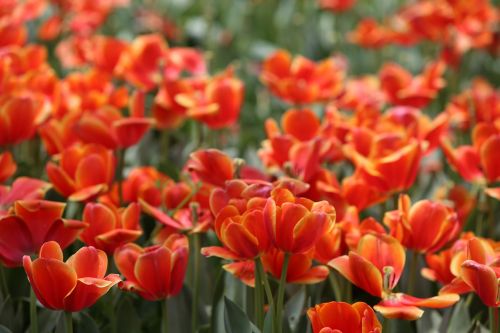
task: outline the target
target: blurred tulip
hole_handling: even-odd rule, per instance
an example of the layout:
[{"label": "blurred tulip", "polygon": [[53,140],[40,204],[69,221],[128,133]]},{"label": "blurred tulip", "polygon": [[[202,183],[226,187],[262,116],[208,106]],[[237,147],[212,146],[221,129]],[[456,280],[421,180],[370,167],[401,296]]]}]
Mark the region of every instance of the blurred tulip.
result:
[{"label": "blurred tulip", "polygon": [[311,322],[313,333],[331,333],[335,332],[352,333],[378,333],[382,332],[382,326],[378,320],[372,308],[364,302],[359,302],[352,304],[341,302],[329,302],[316,305],[308,309],[307,314]]},{"label": "blurred tulip", "polygon": [[121,281],[117,274],[110,274],[105,276],[108,263],[107,257],[105,253],[91,246],[81,248],[64,263],[62,249],[57,242],[51,241],[43,244],[40,250],[39,258],[32,261],[29,256],[23,256],[23,265],[31,285],[39,301],[46,307],[53,310],[63,310],[69,312],[78,312],[93,305],[98,299],[108,292],[110,288]]},{"label": "blurred tulip", "polygon": [[398,203],[398,210],[386,212],[384,218],[384,223],[389,227],[391,235],[400,241],[402,245],[412,250],[424,253],[432,253],[437,251],[456,237],[462,228],[461,224],[453,210],[443,204],[427,200],[422,200],[412,205],[408,195],[400,195]]},{"label": "blurred tulip", "polygon": [[114,259],[117,267],[127,280],[119,285],[121,289],[134,292],[147,300],[151,301],[164,299],[176,295],[181,291],[187,266],[189,253],[187,238],[179,234],[174,234],[167,239],[162,245],[159,245],[143,248],[133,243],[126,244],[116,250],[114,254]]},{"label": "blurred tulip", "polygon": [[15,162],[11,153],[9,152],[5,152],[0,154],[0,183],[3,183],[15,173],[17,169],[17,166]]},{"label": "blurred tulip", "polygon": [[207,149],[205,150],[199,150],[190,154],[190,159],[187,161],[186,166],[187,170],[193,174],[198,179],[204,182],[217,187],[223,187],[226,181],[232,179],[234,174],[234,168],[232,159],[224,153],[216,149]]},{"label": "blurred tulip", "polygon": [[302,56],[298,56],[293,59],[291,55],[285,50],[279,50],[271,55],[264,61],[261,75],[261,79],[275,95],[285,101],[296,105],[323,102],[337,96],[342,91],[346,65],[344,59],[338,58],[332,58],[316,63]]},{"label": "blurred tulip", "polygon": [[45,195],[45,194],[52,186],[51,184],[37,179],[26,177],[19,177],[13,182],[11,186],[6,186],[0,185],[0,218],[8,214],[7,209],[18,200],[35,200],[42,199]]},{"label": "blurred tulip", "polygon": [[94,144],[89,144],[82,146],[73,146],[63,151],[58,165],[50,161],[46,167],[48,177],[57,191],[70,200],[77,201],[85,201],[97,196],[99,194],[108,191],[114,176],[115,161],[113,156],[113,152],[100,145]]},{"label": "blurred tulip", "polygon": [[81,240],[87,245],[95,247],[108,253],[112,253],[116,248],[129,242],[135,241],[142,233],[139,223],[140,213],[140,206],[136,203],[131,203],[128,207],[119,209],[113,206],[107,206],[103,204],[95,203],[87,203],[83,212],[83,222],[88,223],[88,227],[80,235]]},{"label": "blurred tulip", "polygon": [[23,255],[30,255],[39,251],[43,243],[54,240],[58,242],[63,249],[71,244],[82,230],[87,227],[86,223],[80,221],[63,219],[62,215],[65,207],[65,203],[54,202],[42,200],[25,200],[15,202],[13,209],[7,215],[0,219],[0,259],[4,265],[11,267],[18,266],[22,264]]}]

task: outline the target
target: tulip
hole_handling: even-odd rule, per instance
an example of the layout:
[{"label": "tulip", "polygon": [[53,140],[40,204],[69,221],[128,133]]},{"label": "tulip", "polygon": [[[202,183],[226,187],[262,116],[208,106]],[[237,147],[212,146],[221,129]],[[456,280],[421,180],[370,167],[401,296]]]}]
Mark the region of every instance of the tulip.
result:
[{"label": "tulip", "polygon": [[40,200],[23,200],[15,202],[14,206],[10,214],[0,219],[0,259],[3,264],[9,267],[21,266],[23,260],[23,256],[37,253],[45,242],[52,241],[57,241],[63,249],[70,245],[87,225],[86,223],[80,221],[63,219],[62,215],[65,207],[64,203],[55,202]]},{"label": "tulip", "polygon": [[84,201],[89,200],[101,193],[108,191],[110,185],[113,179],[115,162],[112,151],[107,149],[100,145],[92,144],[88,144],[83,146],[73,146],[63,151],[58,165],[50,161],[46,167],[48,177],[58,192],[74,201]]},{"label": "tulip", "polygon": [[378,320],[372,308],[364,302],[358,302],[351,305],[343,302],[329,302],[316,305],[312,308],[308,309],[307,314],[311,322],[313,333],[332,333],[336,332],[349,333],[378,333],[382,332],[382,326]]},{"label": "tulip", "polygon": [[17,169],[17,166],[15,162],[11,153],[9,152],[5,152],[0,154],[0,183],[3,183],[15,173]]},{"label": "tulip", "polygon": [[80,235],[81,240],[86,244],[95,247],[108,253],[112,253],[118,247],[132,241],[136,240],[142,233],[139,223],[140,213],[140,206],[136,203],[131,203],[128,207],[119,209],[115,207],[97,203],[87,203],[83,212],[83,222],[88,223],[88,227]]},{"label": "tulip", "polygon": [[187,237],[178,234],[174,234],[167,239],[164,244],[143,248],[133,243],[125,244],[117,249],[114,254],[114,259],[117,267],[127,280],[119,285],[121,289],[134,292],[138,294],[145,299],[150,301],[159,300],[163,300],[169,297],[177,295],[181,291],[187,266],[189,253]]},{"label": "tulip", "polygon": [[328,232],[333,228],[335,221],[335,209],[327,201],[314,202],[310,200],[302,198],[296,198],[288,189],[274,189],[264,208],[264,220],[269,237],[278,249],[290,253],[303,253],[309,251],[324,234]]},{"label": "tulip", "polygon": [[420,252],[431,253],[435,252],[454,239],[458,234],[462,227],[456,213],[451,209],[443,204],[427,200],[422,200],[412,205],[409,196],[405,195],[400,195],[398,205],[398,210],[387,212],[384,217],[384,222],[390,229],[391,235],[400,241],[402,245],[410,249]]},{"label": "tulip", "polygon": [[29,256],[23,256],[23,265],[31,285],[38,299],[45,307],[55,310],[63,310],[67,312],[78,312],[93,305],[98,299],[108,292],[110,288],[121,281],[117,274],[110,274],[105,277],[108,261],[105,253],[91,246],[82,248],[64,262],[61,248],[57,242],[51,241],[43,244],[40,250],[39,258],[32,261]]},{"label": "tulip", "polygon": [[198,179],[204,182],[217,187],[223,187],[226,180],[229,180],[233,178],[234,168],[232,159],[224,153],[216,149],[208,149],[206,150],[201,150],[191,153],[190,158],[186,164],[186,168]]},{"label": "tulip", "polygon": [[294,60],[286,50],[279,50],[267,58],[264,62],[261,76],[261,80],[268,86],[272,93],[287,102],[297,104],[303,104],[326,101],[337,96],[342,90],[345,73],[345,60],[332,58],[316,63],[302,56],[297,56]]},{"label": "tulip", "polygon": [[393,237],[382,234],[366,234],[359,242],[356,252],[350,251],[348,255],[341,256],[330,261],[329,265],[338,271],[347,279],[360,288],[372,295],[383,299],[373,308],[388,318],[399,318],[413,320],[420,318],[424,312],[419,307],[441,308],[449,306],[459,301],[459,295],[452,293],[423,299],[400,293],[392,293],[402,274],[405,262],[405,254],[403,246]]}]

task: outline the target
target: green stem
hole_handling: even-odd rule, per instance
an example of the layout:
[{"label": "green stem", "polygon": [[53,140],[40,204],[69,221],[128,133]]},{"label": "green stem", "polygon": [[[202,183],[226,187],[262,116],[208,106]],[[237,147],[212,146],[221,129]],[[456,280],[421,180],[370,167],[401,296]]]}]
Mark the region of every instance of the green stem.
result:
[{"label": "green stem", "polygon": [[498,308],[496,307],[489,307],[489,320],[490,332],[493,333],[498,333],[500,328],[499,325]]},{"label": "green stem", "polygon": [[275,319],[276,327],[276,333],[282,333],[283,330],[282,327],[283,318],[282,318],[284,298],[286,282],[287,273],[291,254],[287,252],[284,255],[284,259],[282,267],[282,271],[279,285],[277,298],[276,303],[276,315]]},{"label": "green stem", "polygon": [[162,333],[168,333],[168,298],[167,298],[161,302],[162,312]]},{"label": "green stem", "polygon": [[65,312],[65,321],[66,333],[73,333],[73,325],[72,312]]},{"label": "green stem", "polygon": [[264,315],[263,289],[263,285],[262,276],[260,270],[258,269],[258,265],[257,261],[260,259],[256,258],[254,261],[255,265],[255,285],[254,289],[255,293],[255,301],[254,299],[255,307],[255,319],[257,327],[261,330],[263,329]]},{"label": "green stem", "polygon": [[118,152],[118,161],[117,176],[118,188],[119,202],[119,206],[123,206],[124,202],[123,197],[123,178],[124,180],[123,172],[125,164],[125,154],[126,150],[125,148],[123,149],[119,149]]},{"label": "green stem", "polygon": [[418,262],[418,252],[416,251],[412,251],[412,257],[410,265],[409,278],[408,283],[407,294],[412,295],[414,291],[416,279],[417,270]]},{"label": "green stem", "polygon": [[199,295],[200,273],[200,255],[201,257],[200,248],[200,239],[198,233],[193,233],[191,236],[191,246],[193,253],[193,257],[194,261],[193,266],[193,299],[191,313],[191,326],[192,332],[196,332],[198,327],[198,307]]},{"label": "green stem", "polygon": [[0,265],[0,290],[4,301],[5,301],[9,294],[9,292],[6,277],[6,271],[5,267],[1,264]]},{"label": "green stem", "polygon": [[330,284],[334,293],[335,301],[342,301],[342,294],[341,289],[339,283],[338,277],[336,275],[334,271],[330,271],[329,275],[328,276]]},{"label": "green stem", "polygon": [[263,267],[262,262],[260,257],[259,256],[256,260],[257,266],[257,270],[259,270],[261,276],[263,281],[264,287],[265,292],[268,303],[270,306],[273,302],[273,296],[267,276]]},{"label": "green stem", "polygon": [[34,291],[32,287],[30,290],[30,332],[33,333],[38,333],[38,322],[36,304],[37,299]]}]

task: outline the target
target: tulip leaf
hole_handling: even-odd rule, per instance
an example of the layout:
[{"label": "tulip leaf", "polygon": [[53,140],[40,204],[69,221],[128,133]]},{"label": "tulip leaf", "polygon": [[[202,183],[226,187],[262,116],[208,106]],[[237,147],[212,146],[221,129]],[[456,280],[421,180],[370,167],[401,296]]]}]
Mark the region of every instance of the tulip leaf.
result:
[{"label": "tulip leaf", "polygon": [[12,331],[6,327],[2,325],[0,325],[0,333],[12,333]]},{"label": "tulip leaf", "polygon": [[117,325],[117,332],[141,332],[141,320],[136,311],[129,297],[125,297],[120,304],[117,310],[117,318],[119,318]]},{"label": "tulip leaf", "polygon": [[224,326],[227,333],[256,333],[260,332],[252,323],[247,316],[240,307],[229,299],[230,298],[224,297]]},{"label": "tulip leaf", "polygon": [[461,301],[455,305],[453,311],[446,333],[459,332],[465,332],[468,327],[471,327],[472,324],[470,316],[466,304],[465,306],[465,301]]},{"label": "tulip leaf", "polygon": [[91,316],[84,312],[81,312],[80,315],[81,319],[78,322],[77,328],[76,331],[78,333],[100,333],[99,328],[97,324]]},{"label": "tulip leaf", "polygon": [[295,331],[298,324],[302,315],[305,303],[306,297],[305,286],[301,286],[299,290],[289,299],[285,306],[285,317],[291,330]]},{"label": "tulip leaf", "polygon": [[42,333],[48,333],[53,332],[57,324],[62,313],[61,311],[57,311],[42,309],[43,310],[39,310],[38,314],[39,332]]}]

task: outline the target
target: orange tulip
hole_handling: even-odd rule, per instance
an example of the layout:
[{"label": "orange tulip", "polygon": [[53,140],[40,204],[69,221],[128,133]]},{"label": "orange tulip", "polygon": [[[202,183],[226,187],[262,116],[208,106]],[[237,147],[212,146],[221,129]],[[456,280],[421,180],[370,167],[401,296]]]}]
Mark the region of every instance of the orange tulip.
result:
[{"label": "orange tulip", "polygon": [[262,209],[250,209],[241,214],[235,206],[228,205],[218,212],[216,217],[214,227],[217,236],[224,246],[224,247],[215,246],[203,248],[202,253],[206,256],[211,256],[213,255],[228,259],[252,259],[270,248],[271,242],[267,234],[266,227],[264,223],[264,217]]},{"label": "orange tulip", "polygon": [[234,168],[232,159],[224,153],[216,149],[207,149],[205,150],[201,150],[191,153],[190,158],[186,164],[187,170],[192,173],[195,178],[201,180],[201,181],[217,187],[223,187],[226,181],[232,179],[234,174]]},{"label": "orange tulip", "polygon": [[387,212],[384,217],[384,222],[390,229],[390,234],[401,242],[401,244],[408,248],[419,252],[432,253],[440,249],[446,244],[454,239],[460,231],[462,226],[455,212],[451,209],[443,204],[429,200],[422,200],[412,205],[408,195],[400,195],[398,203],[398,210]]},{"label": "orange tulip", "polygon": [[126,148],[133,146],[139,142],[152,124],[154,120],[144,117],[144,113],[145,93],[136,91],[130,100],[130,117],[123,117],[122,113],[117,109],[110,107],[104,107],[92,113],[85,113],[77,123],[74,129],[80,138],[86,143],[93,143],[100,144],[109,149]]},{"label": "orange tulip", "polygon": [[297,198],[288,189],[280,188],[273,190],[273,191],[264,208],[264,223],[266,224],[269,237],[277,248],[288,253],[303,253],[309,251],[322,236],[333,228],[336,216],[334,207],[325,201],[316,202],[303,198]]},{"label": "orange tulip", "polygon": [[132,43],[122,53],[119,61],[115,68],[115,72],[136,86],[147,91],[151,90],[161,82],[160,67],[168,48],[167,44],[159,34],[149,34],[136,37]]},{"label": "orange tulip", "polygon": [[0,101],[0,145],[7,145],[16,144],[30,139],[34,135],[37,125],[43,120],[39,117],[46,117],[38,111],[39,107],[32,98],[25,97],[1,96]]},{"label": "orange tulip", "polygon": [[144,298],[151,301],[164,299],[178,294],[182,289],[184,277],[187,267],[189,252],[187,238],[179,234],[174,234],[167,239],[164,244],[143,248],[133,243],[129,243],[117,249],[114,254],[114,259],[117,267],[127,280],[120,284],[120,288],[127,291],[132,291]]},{"label": "orange tulip", "polygon": [[451,265],[451,270],[457,273],[458,277],[442,288],[440,293],[444,295],[451,293],[465,293],[473,291],[477,294],[484,304],[491,307],[496,307],[500,306],[500,296],[498,291],[499,285],[498,280],[500,277],[500,272],[498,268],[499,255],[487,240],[477,238],[473,238],[468,241],[466,251],[457,254],[453,259]]},{"label": "orange tulip", "polygon": [[318,63],[301,56],[292,59],[291,55],[286,50],[279,50],[270,56],[264,61],[261,79],[275,95],[287,102],[295,104],[305,104],[317,102],[322,102],[336,97],[342,91],[345,72],[345,61],[342,59],[331,58]]},{"label": "orange tulip", "polygon": [[88,223],[89,227],[84,230],[80,235],[81,240],[87,245],[95,247],[108,253],[112,253],[118,247],[132,241],[136,240],[142,233],[139,223],[140,213],[140,206],[136,203],[132,203],[126,208],[118,208],[97,203],[87,203],[83,212],[83,222]]},{"label": "orange tulip", "polygon": [[92,144],[88,144],[83,146],[73,146],[63,151],[61,155],[59,165],[49,161],[46,167],[48,177],[58,192],[74,201],[83,201],[91,199],[99,194],[108,190],[114,176],[114,171],[115,162],[112,151],[107,149],[100,145]]},{"label": "orange tulip", "polygon": [[364,302],[358,302],[351,305],[343,302],[329,302],[316,305],[312,308],[308,309],[307,314],[311,322],[313,333],[332,333],[336,332],[349,333],[378,333],[382,332],[382,326],[378,320],[372,308]]},{"label": "orange tulip", "polygon": [[346,278],[354,284],[372,295],[383,299],[374,308],[388,318],[401,318],[409,320],[415,320],[422,316],[423,312],[419,307],[441,308],[450,306],[459,300],[459,295],[451,293],[423,299],[400,293],[392,293],[399,280],[403,271],[405,260],[405,254],[403,246],[395,239],[390,236],[381,234],[367,234],[361,238],[356,252],[350,251],[348,255],[341,256],[330,261],[329,265],[337,270]]},{"label": "orange tulip", "polygon": [[117,274],[110,274],[105,277],[108,261],[105,253],[92,247],[82,247],[64,263],[62,249],[57,242],[51,241],[43,244],[40,250],[39,258],[33,261],[29,256],[23,256],[23,265],[31,285],[38,299],[45,307],[55,310],[62,310],[70,312],[78,312],[93,305],[98,299],[108,292],[110,288],[121,281]]},{"label": "orange tulip", "polygon": [[0,259],[7,267],[12,267],[21,265],[23,255],[28,255],[38,252],[43,243],[49,241],[54,240],[58,242],[62,248],[66,248],[75,240],[78,235],[88,224],[75,220],[66,220],[61,218],[66,204],[62,203],[40,200],[16,201],[13,208],[7,215],[0,219]]}]

